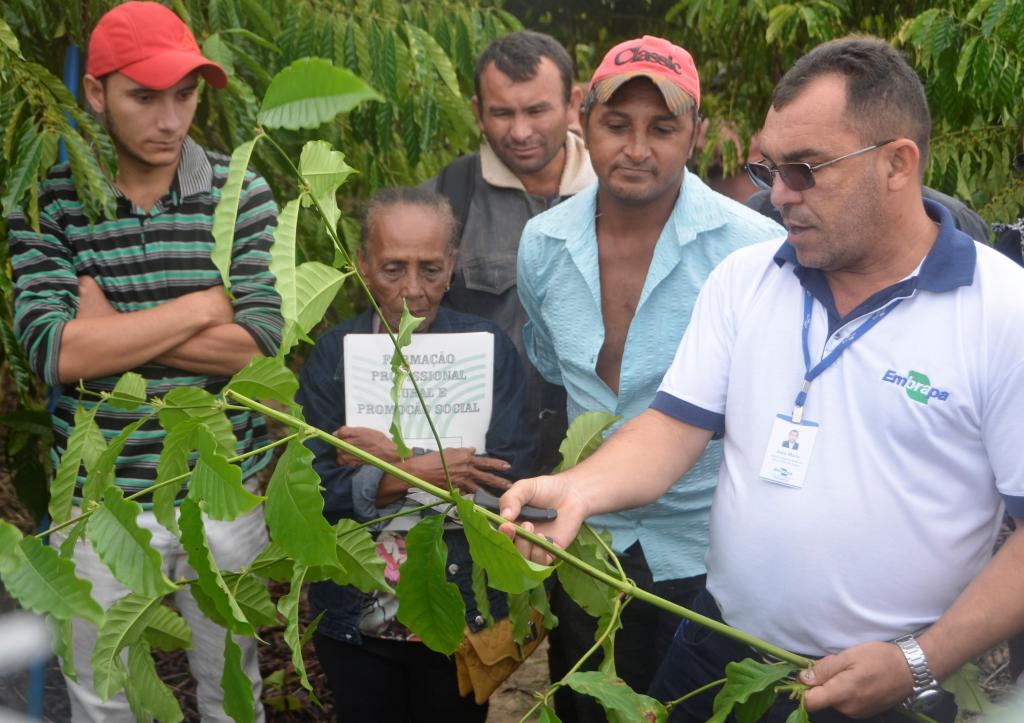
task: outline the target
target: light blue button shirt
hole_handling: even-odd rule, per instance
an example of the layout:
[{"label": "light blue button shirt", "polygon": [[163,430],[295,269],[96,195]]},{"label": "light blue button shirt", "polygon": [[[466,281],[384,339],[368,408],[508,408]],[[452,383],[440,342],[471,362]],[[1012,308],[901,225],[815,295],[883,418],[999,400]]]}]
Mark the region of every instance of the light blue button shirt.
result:
[{"label": "light blue button shirt", "polygon": [[[525,227],[519,249],[517,280],[520,299],[530,319],[524,330],[524,343],[530,359],[547,380],[567,388],[569,420],[586,411],[603,410],[630,419],[648,408],[673,358],[692,311],[699,290],[710,271],[733,250],[759,241],[784,237],[786,231],[771,220],[709,189],[699,178],[688,172],[674,208],[657,242],[634,317],[629,328],[620,371],[619,395],[615,394],[596,373],[596,364],[604,339],[596,224],[597,184],[533,219]],[[660,499],[642,508],[594,517],[589,522],[612,533],[615,550],[621,552],[639,540],[656,581],[683,578],[705,573],[704,556],[708,541],[708,514],[721,460],[721,442],[713,441],[696,465]],[[635,480],[622,479],[624,486]]]}]

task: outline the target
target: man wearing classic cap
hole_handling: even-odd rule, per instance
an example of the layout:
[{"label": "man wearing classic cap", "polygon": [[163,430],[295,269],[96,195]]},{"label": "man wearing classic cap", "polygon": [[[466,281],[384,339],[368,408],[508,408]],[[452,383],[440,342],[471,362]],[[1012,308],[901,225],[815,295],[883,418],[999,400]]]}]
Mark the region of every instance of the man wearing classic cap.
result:
[{"label": "man wearing classic cap", "polygon": [[[87,101],[113,139],[117,153],[116,210],[113,218],[87,219],[68,164],[55,166],[40,187],[38,233],[18,211],[9,218],[11,254],[15,280],[16,331],[37,374],[52,388],[64,388],[53,413],[54,455],[59,458],[69,446],[69,432],[76,427],[76,384],[95,396],[111,392],[121,372],[134,371],[147,379],[146,397],[162,397],[176,388],[195,385],[213,393],[255,356],[276,354],[281,332],[280,304],[268,266],[277,207],[264,180],[249,172],[242,185],[232,253],[232,302],[225,293],[212,260],[212,215],[227,176],[229,158],[203,149],[187,136],[196,109],[199,76],[216,89],[227,85],[225,70],[203,56],[191,32],[173,12],[154,2],[128,2],[104,14],[91,35],[84,89]],[[149,405],[131,411],[99,405],[93,420],[108,440],[138,421],[116,461],[115,482],[125,495],[141,492],[144,511],[135,519],[163,560],[163,572],[171,580],[195,578],[176,535],[156,521],[146,489],[158,479],[158,463],[166,435]],[[188,656],[198,687],[198,708],[204,720],[231,720],[223,710],[225,631],[205,617],[186,586],[174,594],[174,605],[191,627],[193,647]],[[74,621],[72,643],[77,681],[67,680],[73,721],[130,721],[136,719],[123,691],[105,701],[94,687],[91,659],[98,631],[90,622]],[[206,540],[219,569],[236,570],[249,563],[268,540],[259,508],[232,521],[205,520]],[[73,548],[77,575],[92,582],[92,597],[107,610],[129,592],[83,538]],[[267,434],[261,416],[232,411],[228,417],[239,442],[222,453],[244,453],[258,447]],[[238,637],[242,666],[253,687],[256,720],[263,720],[255,641]],[[255,489],[255,472],[270,460],[266,454],[249,458],[242,466],[246,486]],[[71,516],[79,515],[85,477],[78,476]],[[66,538],[58,532],[50,542],[57,546]]]},{"label": "man wearing classic cap", "polygon": [[[662,38],[647,36],[617,45],[608,52],[592,78],[582,112],[583,132],[599,183],[532,220],[523,231],[518,260],[519,294],[530,319],[523,333],[529,358],[549,381],[566,386],[569,418],[600,409],[630,419],[650,404],[684,330],[700,286],[712,268],[735,248],[785,234],[782,227],[708,188],[685,169],[697,128],[701,84],[690,53]],[[692,472],[661,499],[642,508],[590,519],[594,528],[612,531],[614,547],[628,575],[645,588],[686,605],[702,586],[709,508],[722,450],[713,444]],[[646,690],[679,621],[646,605],[631,605],[625,610],[623,631],[616,643],[617,672],[635,689]],[[552,633],[552,676],[560,678],[593,642],[594,623],[557,588],[552,601],[561,625]],[[604,720],[603,714],[586,698],[566,696],[555,703],[562,720]]]}]

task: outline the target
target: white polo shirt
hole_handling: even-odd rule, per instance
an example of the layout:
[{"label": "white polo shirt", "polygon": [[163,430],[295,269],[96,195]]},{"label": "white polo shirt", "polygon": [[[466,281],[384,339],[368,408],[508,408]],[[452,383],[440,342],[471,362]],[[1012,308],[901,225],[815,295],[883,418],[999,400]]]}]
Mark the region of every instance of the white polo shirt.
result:
[{"label": "white polo shirt", "polygon": [[[733,253],[712,273],[701,293],[689,327],[651,407],[690,424],[724,433],[724,457],[712,510],[707,584],[728,623],[788,649],[811,655],[833,653],[863,641],[891,639],[935,622],[989,559],[1004,505],[1015,517],[1024,515],[1024,269],[956,230],[946,209],[926,201],[929,216],[942,223],[938,239],[915,275],[875,295],[841,322],[821,272],[800,267],[790,244],[762,243]],[[811,384],[803,416],[820,424],[802,489],[767,482],[759,475],[776,414],[790,414],[805,373],[801,336],[806,288],[813,298],[809,337],[812,366],[875,311],[895,303],[890,313],[851,346]]]}]

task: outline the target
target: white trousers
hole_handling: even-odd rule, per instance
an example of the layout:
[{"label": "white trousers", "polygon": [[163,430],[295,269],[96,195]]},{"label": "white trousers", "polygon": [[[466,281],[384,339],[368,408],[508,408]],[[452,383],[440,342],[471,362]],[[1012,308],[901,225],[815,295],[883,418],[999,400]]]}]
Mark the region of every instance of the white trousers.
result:
[{"label": "white trousers", "polygon": [[[198,709],[203,721],[231,721],[223,709],[223,691],[219,683],[223,675],[225,630],[203,616],[187,586],[174,593],[174,605],[191,628],[193,648],[187,652],[192,674],[196,680]],[[72,625],[74,665],[78,683],[66,678],[73,723],[133,723],[134,719],[123,691],[104,703],[93,689],[91,659],[98,631],[91,622],[76,619]],[[208,545],[219,569],[234,571],[250,563],[268,542],[261,506],[249,514],[230,522],[216,521],[203,516]],[[73,556],[78,577],[92,582],[92,596],[105,609],[130,592],[113,576],[84,537],[76,546]],[[188,564],[186,554],[177,539],[157,522],[151,512],[145,510],[137,517],[137,524],[152,533],[151,544],[163,557],[163,570],[169,579],[194,578],[196,574]],[[260,702],[261,684],[255,639],[235,635],[235,641],[241,646],[243,670],[252,683],[257,723],[264,721],[263,707]],[[62,532],[52,535],[51,544],[57,548],[66,537]],[[73,509],[74,517],[81,513],[77,507]]]}]

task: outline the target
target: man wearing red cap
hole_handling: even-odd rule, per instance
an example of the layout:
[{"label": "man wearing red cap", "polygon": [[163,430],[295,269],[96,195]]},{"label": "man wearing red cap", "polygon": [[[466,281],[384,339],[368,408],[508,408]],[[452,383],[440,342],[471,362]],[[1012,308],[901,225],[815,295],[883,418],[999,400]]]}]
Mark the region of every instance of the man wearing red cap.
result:
[{"label": "man wearing red cap", "polygon": [[[59,460],[77,423],[75,384],[98,396],[110,392],[122,372],[133,370],[147,379],[147,397],[161,397],[177,387],[198,386],[214,392],[256,355],[276,353],[281,332],[280,303],[268,267],[276,207],[266,182],[251,172],[243,182],[231,264],[233,302],[228,299],[212,260],[212,215],[227,176],[228,157],[206,151],[187,136],[197,106],[199,77],[217,89],[227,85],[225,71],[202,55],[191,32],[173,12],[154,2],[128,2],[104,14],[91,35],[84,88],[87,101],[108,130],[117,150],[116,215],[92,223],[85,215],[68,165],[56,165],[39,191],[39,233],[17,212],[9,220],[15,287],[16,331],[37,373],[50,387],[65,389],[53,412],[54,454]],[[149,405],[128,411],[103,405],[96,410],[94,420],[108,440],[148,415],[130,436],[116,462],[116,483],[126,495],[145,490],[155,482],[165,433]],[[203,616],[187,588],[174,594],[174,604],[192,628],[193,647],[188,656],[198,685],[198,706],[204,720],[229,720],[223,709],[225,631]],[[74,721],[130,721],[135,719],[123,691],[104,701],[93,687],[92,655],[97,629],[87,621],[75,621],[72,638],[77,682],[67,680]],[[267,541],[259,508],[231,522],[206,520],[207,542],[220,569],[236,570],[250,562]],[[75,547],[76,574],[93,582],[92,596],[106,609],[129,592],[83,539]],[[136,522],[152,535],[151,544],[163,557],[165,574],[170,580],[195,577],[176,536],[159,524],[146,503]],[[266,437],[263,418],[244,412],[230,412],[239,454],[255,448]],[[259,720],[263,714],[259,702],[260,681],[254,640],[240,638],[243,669],[252,682]],[[270,460],[264,454],[242,463],[247,486],[255,486],[255,472]],[[79,475],[72,515],[77,515],[85,478]]]},{"label": "man wearing red cap", "polygon": [[[583,132],[599,183],[533,220],[525,227],[518,258],[519,295],[530,319],[523,334],[528,357],[548,381],[566,387],[570,420],[587,411],[602,410],[630,419],[647,408],[681,338],[701,284],[714,266],[736,248],[785,234],[780,226],[712,190],[685,170],[697,129],[700,85],[693,59],[687,51],[661,38],[648,36],[619,44],[607,53],[594,75],[583,108]],[[647,589],[686,605],[702,586],[709,510],[722,450],[715,443],[690,475],[658,500],[639,509],[593,517],[590,524],[613,533],[613,545],[630,577]],[[679,621],[647,605],[629,605],[616,646],[617,672],[635,689],[646,690]],[[593,642],[594,624],[558,587],[552,600],[560,625],[552,634],[551,673],[560,679]],[[604,714],[588,699],[564,691],[556,706],[562,720],[604,720]]]}]

